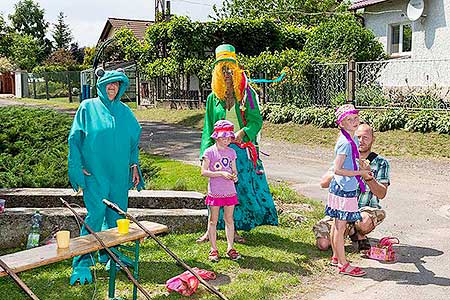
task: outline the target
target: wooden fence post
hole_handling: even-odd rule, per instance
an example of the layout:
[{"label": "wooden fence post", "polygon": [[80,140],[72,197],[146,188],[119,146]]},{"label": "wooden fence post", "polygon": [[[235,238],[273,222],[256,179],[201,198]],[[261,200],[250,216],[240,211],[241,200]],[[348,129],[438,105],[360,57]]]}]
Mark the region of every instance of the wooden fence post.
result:
[{"label": "wooden fence post", "polygon": [[355,100],[356,80],[356,65],[355,61],[352,59],[348,62],[347,69],[347,75],[348,73],[347,80],[347,103],[351,104],[355,104]]}]

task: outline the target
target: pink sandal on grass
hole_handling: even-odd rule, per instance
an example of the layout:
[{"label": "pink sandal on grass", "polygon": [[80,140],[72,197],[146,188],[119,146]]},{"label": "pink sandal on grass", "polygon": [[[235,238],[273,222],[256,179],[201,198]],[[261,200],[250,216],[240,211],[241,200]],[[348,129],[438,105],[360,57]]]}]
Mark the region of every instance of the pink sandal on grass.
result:
[{"label": "pink sandal on grass", "polygon": [[362,269],[358,267],[354,267],[350,266],[350,263],[348,263],[338,268],[340,274],[347,275],[355,277],[358,277],[366,275],[366,272],[362,270]]},{"label": "pink sandal on grass", "polygon": [[211,250],[208,257],[209,261],[213,262],[217,262],[219,261],[219,257],[218,250]]}]

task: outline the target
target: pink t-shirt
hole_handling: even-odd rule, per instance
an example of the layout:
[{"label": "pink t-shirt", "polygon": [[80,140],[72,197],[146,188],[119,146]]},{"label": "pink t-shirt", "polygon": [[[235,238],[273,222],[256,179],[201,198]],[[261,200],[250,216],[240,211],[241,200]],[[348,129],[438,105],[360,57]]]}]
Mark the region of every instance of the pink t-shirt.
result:
[{"label": "pink t-shirt", "polygon": [[[220,150],[214,145],[206,149],[204,153],[203,157],[210,161],[209,168],[210,171],[224,171],[232,173],[232,163],[235,163],[236,157],[236,153],[234,149],[228,147]],[[209,178],[208,189],[208,195],[215,198],[230,197],[236,195],[236,191],[235,186],[233,180],[226,179],[222,177],[215,177]]]}]

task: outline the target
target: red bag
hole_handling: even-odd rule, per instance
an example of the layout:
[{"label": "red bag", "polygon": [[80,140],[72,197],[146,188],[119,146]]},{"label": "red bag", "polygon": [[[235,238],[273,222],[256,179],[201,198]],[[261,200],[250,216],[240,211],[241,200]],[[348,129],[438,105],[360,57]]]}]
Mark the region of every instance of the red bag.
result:
[{"label": "red bag", "polygon": [[[197,289],[199,284],[199,280],[192,274],[188,271],[183,273],[170,279],[166,283],[166,287],[169,292],[175,291],[179,293],[184,296],[189,296],[193,294]],[[202,278],[206,280],[214,280],[216,277],[215,273],[207,270],[199,269],[195,267],[193,270]]]},{"label": "red bag", "polygon": [[394,243],[395,244],[399,244],[399,239],[395,237],[383,237],[376,246],[371,246],[371,247],[367,254],[367,257],[375,260],[391,262],[395,261],[395,252],[393,248]]}]

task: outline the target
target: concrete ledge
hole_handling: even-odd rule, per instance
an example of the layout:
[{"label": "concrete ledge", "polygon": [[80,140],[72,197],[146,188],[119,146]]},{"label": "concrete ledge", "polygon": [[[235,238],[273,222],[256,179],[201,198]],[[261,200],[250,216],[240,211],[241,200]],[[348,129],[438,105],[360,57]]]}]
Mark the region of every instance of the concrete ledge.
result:
[{"label": "concrete ledge", "polygon": [[[74,192],[70,189],[42,188],[17,188],[15,189],[0,189],[0,198],[7,200],[6,205],[7,208],[21,207],[40,208],[61,207],[63,203],[58,199],[61,197],[67,201],[85,207],[81,196],[73,197]],[[184,191],[147,190],[139,192],[133,190],[129,192],[129,207],[135,208],[166,209],[175,209],[179,208],[194,209],[205,209],[204,199],[204,195],[198,192]]]},{"label": "concrete ledge", "polygon": [[[140,221],[143,220],[160,223],[168,226],[169,231],[187,233],[205,230],[207,225],[207,217],[208,213],[206,209],[197,210],[193,209],[139,209],[131,208],[127,211]],[[0,249],[19,247],[25,247],[27,237],[30,230],[30,223],[31,217],[37,208],[8,208],[3,214],[0,214]],[[58,227],[61,229],[70,230],[72,236],[79,236],[79,229],[75,218],[67,208],[38,208],[42,216],[41,237],[41,241],[51,233],[54,228]],[[86,209],[82,208],[75,209],[83,218],[86,214]]]}]

